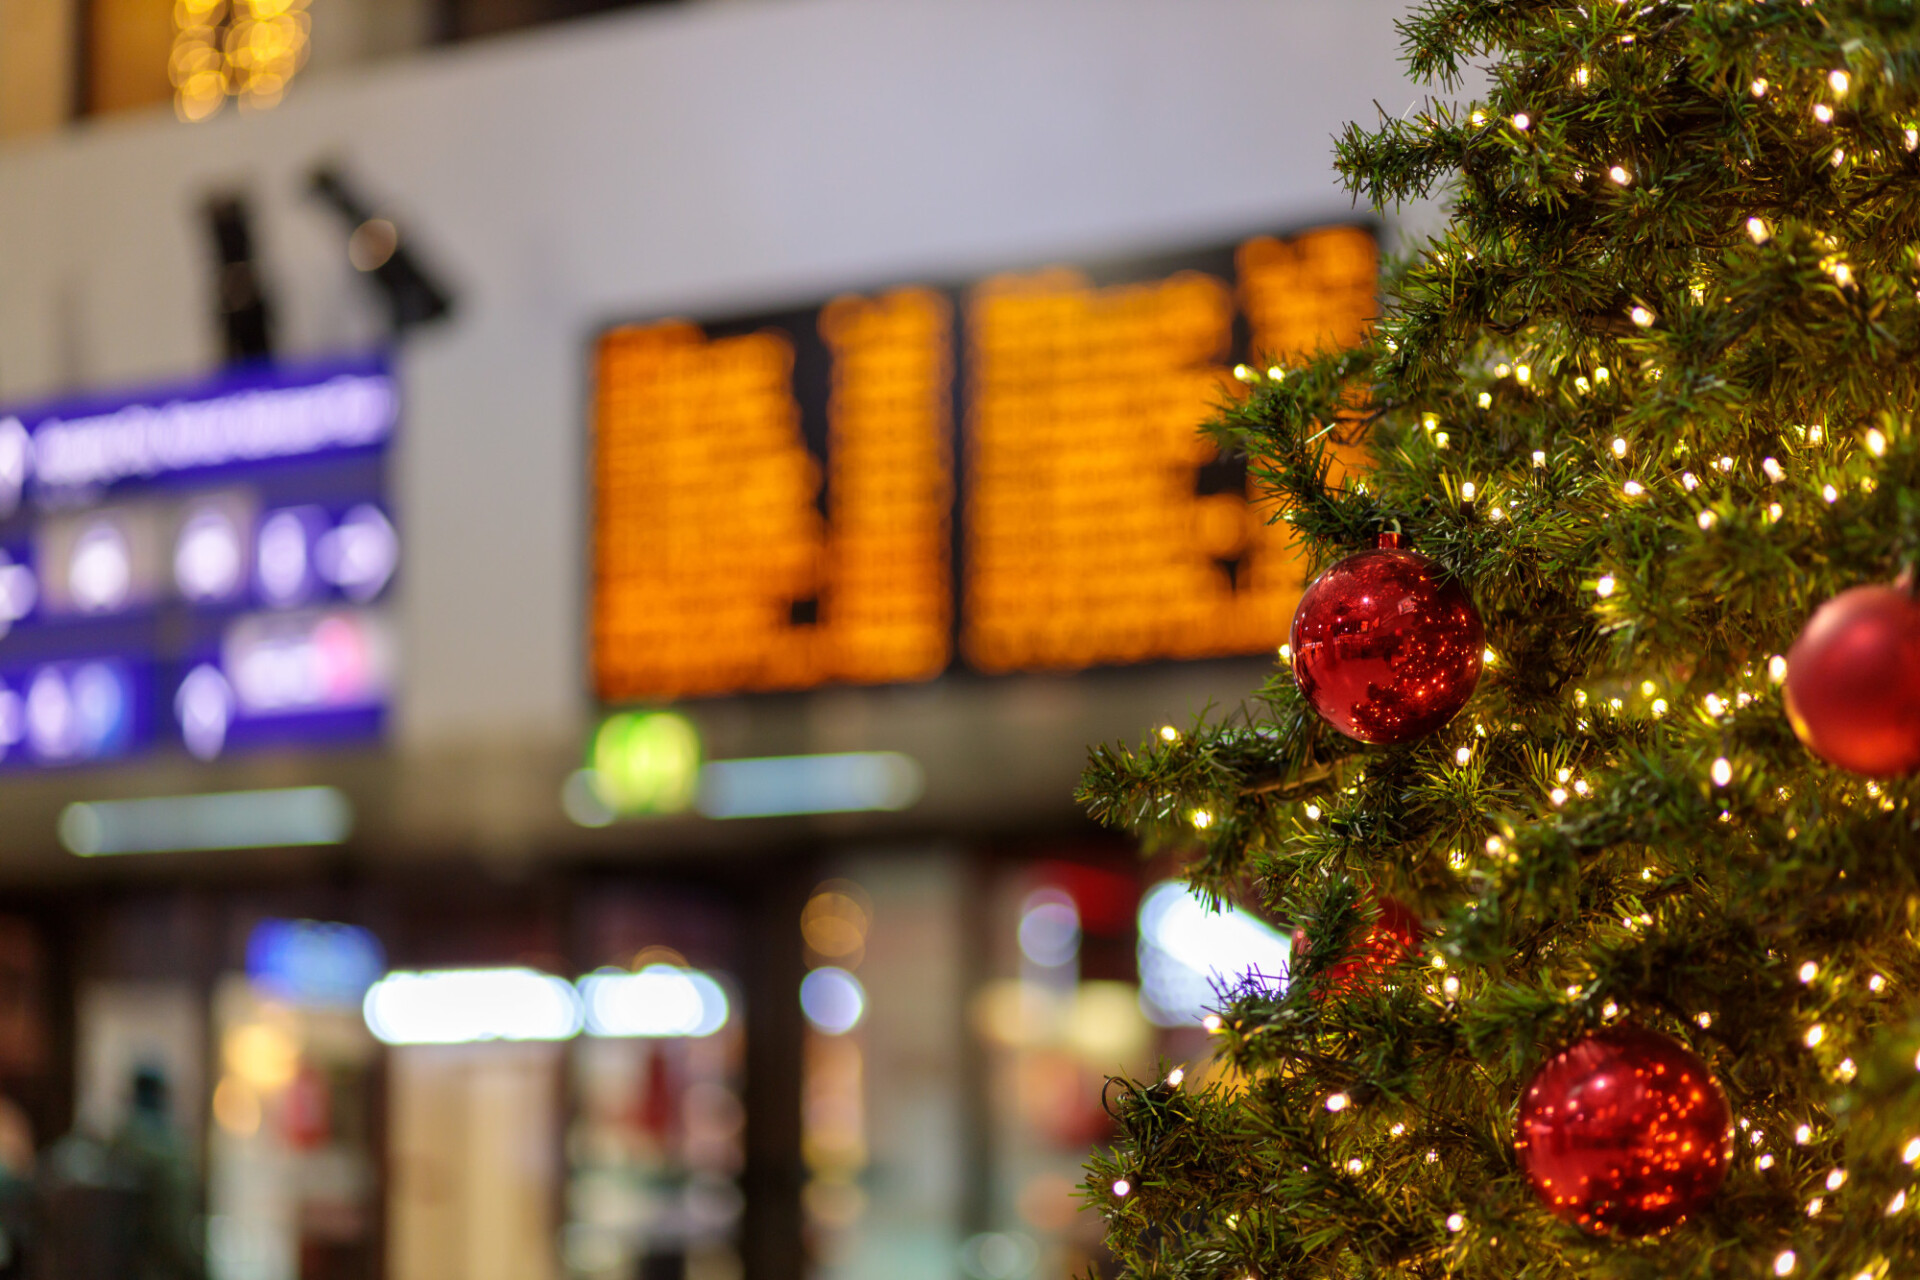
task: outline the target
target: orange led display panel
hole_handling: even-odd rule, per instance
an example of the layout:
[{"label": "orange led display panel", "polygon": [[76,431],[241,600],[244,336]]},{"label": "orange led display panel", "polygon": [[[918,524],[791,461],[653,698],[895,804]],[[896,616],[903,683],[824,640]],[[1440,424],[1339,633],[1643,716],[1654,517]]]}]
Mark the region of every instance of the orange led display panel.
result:
[{"label": "orange led display panel", "polygon": [[[597,696],[615,702],[933,678],[960,657],[980,672],[1039,670],[1269,652],[1283,640],[1303,579],[1286,530],[1250,492],[1244,465],[1217,457],[1195,428],[1237,385],[1228,372],[1236,359],[1285,360],[1361,337],[1374,316],[1378,247],[1366,229],[1334,226],[1288,239],[1267,237],[1095,279],[1066,268],[996,276],[962,292],[919,287],[835,299],[820,308],[703,328],[683,321],[609,329],[596,350],[591,660]],[[963,427],[958,510],[953,427]]]},{"label": "orange led display panel", "polygon": [[990,279],[975,292],[969,314],[970,386],[963,651],[981,670],[1047,669],[1255,652],[1280,643],[1303,582],[1284,533],[1247,499],[1244,477],[1236,489],[1202,494],[1198,482],[1215,449],[1196,429],[1224,393],[1235,303],[1229,285],[1207,274],[1183,273],[1155,282],[1096,289],[1071,271]]},{"label": "orange led display panel", "polygon": [[950,662],[950,315],[944,294],[907,288],[878,298],[839,298],[817,312],[818,337],[832,353],[826,465],[807,447],[793,384],[797,338],[775,329],[715,339],[684,321],[616,329],[603,336],[598,350],[594,465],[593,672],[598,696],[610,702],[806,687],[833,680],[880,682],[929,678]]}]

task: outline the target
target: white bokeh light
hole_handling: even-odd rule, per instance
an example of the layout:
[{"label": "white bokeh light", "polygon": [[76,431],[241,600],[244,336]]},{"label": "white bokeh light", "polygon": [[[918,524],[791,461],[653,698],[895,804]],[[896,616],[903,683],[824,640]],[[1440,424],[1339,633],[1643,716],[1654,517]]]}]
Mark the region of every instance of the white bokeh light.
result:
[{"label": "white bokeh light", "polygon": [[618,970],[602,970],[580,980],[587,1034],[602,1037],[704,1037],[719,1031],[729,1019],[729,1001],[719,984],[708,974],[667,964],[653,964],[635,973]]},{"label": "white bokeh light", "polygon": [[175,714],[181,729],[183,742],[190,753],[203,761],[218,757],[224,747],[234,708],[233,692],[227,680],[215,666],[202,664],[193,669],[183,680],[175,698]]},{"label": "white bokeh light", "polygon": [[321,577],[340,589],[348,598],[360,602],[370,601],[380,593],[398,566],[398,539],[392,525],[378,508],[363,503],[348,510],[334,528],[322,534],[315,542],[314,563]]},{"label": "white bokeh light", "polygon": [[839,1035],[851,1030],[862,1020],[866,1005],[866,993],[855,975],[836,967],[821,967],[809,972],[801,983],[799,996],[803,1012],[812,1026],[828,1035]]},{"label": "white bokeh light", "polygon": [[506,968],[390,973],[368,991],[362,1006],[366,1024],[377,1039],[389,1045],[475,1043],[489,1041],[562,1041],[577,1035],[583,1024],[582,1004],[572,984],[556,976],[518,967]]},{"label": "white bokeh light", "polygon": [[232,515],[216,508],[205,508],[191,515],[183,526],[176,544],[174,560],[175,581],[182,595],[190,601],[201,602],[226,600],[238,593],[243,581],[245,560],[240,531]]},{"label": "white bokeh light", "polygon": [[1057,968],[1068,964],[1078,957],[1081,938],[1080,916],[1072,898],[1061,889],[1043,888],[1030,893],[1023,903],[1017,938],[1023,954],[1033,964],[1046,968]]},{"label": "white bokeh light", "polygon": [[1264,922],[1227,904],[1217,914],[1181,882],[1165,881],[1151,889],[1142,900],[1138,917],[1142,1010],[1158,1025],[1199,1025],[1208,1010],[1219,1003],[1216,986],[1232,986],[1256,974],[1269,990],[1278,991],[1283,985],[1291,953],[1290,940]]},{"label": "white bokeh light", "polygon": [[18,507],[23,494],[31,462],[31,443],[27,430],[18,418],[9,417],[0,421],[0,518],[10,516]]},{"label": "white bokeh light", "polygon": [[13,624],[28,616],[33,610],[38,600],[38,583],[33,571],[28,565],[16,562],[0,551],[0,635],[4,635]]},{"label": "white bokeh light", "polygon": [[78,752],[77,729],[72,701],[65,680],[55,668],[42,668],[30,681],[25,701],[26,738],[33,752],[44,760],[65,760]]},{"label": "white bokeh light", "polygon": [[306,595],[309,567],[306,524],[295,510],[281,510],[267,517],[260,526],[256,549],[256,571],[262,593],[270,604],[280,605],[296,604]]},{"label": "white bokeh light", "polygon": [[111,521],[98,521],[85,528],[75,541],[68,563],[67,584],[73,604],[82,612],[101,613],[118,610],[128,602],[132,584],[131,555],[125,533]]}]

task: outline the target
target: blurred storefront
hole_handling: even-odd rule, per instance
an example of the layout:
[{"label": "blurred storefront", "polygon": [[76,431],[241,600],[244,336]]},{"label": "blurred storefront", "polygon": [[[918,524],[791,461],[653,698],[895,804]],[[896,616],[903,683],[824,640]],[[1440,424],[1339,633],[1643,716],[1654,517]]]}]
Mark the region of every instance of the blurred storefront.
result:
[{"label": "blurred storefront", "polygon": [[[1209,969],[1284,965],[1285,939],[1251,917],[1206,918],[1154,862],[1092,828],[1071,800],[1087,744],[1169,733],[1257,688],[1283,635],[1301,572],[1239,469],[1190,430],[1249,360],[1352,335],[1371,313],[1378,260],[1407,229],[1361,222],[1327,177],[1327,138],[1344,119],[1405,98],[1384,2],[1331,7],[1298,0],[972,0],[682,4],[0,0],[0,280],[0,1277],[23,1258],[63,1280],[126,1274],[128,1252],[190,1242],[215,1280],[1064,1280],[1103,1263],[1077,1192],[1109,1075],[1204,1071]],[[123,1229],[150,1183],[171,1197],[149,1227]]]}]

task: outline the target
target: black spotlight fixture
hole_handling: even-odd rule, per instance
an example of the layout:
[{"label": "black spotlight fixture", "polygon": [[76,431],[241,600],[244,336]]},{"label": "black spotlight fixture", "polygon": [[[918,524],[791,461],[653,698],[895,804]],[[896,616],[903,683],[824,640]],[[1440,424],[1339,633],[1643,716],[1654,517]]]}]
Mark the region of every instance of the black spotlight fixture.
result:
[{"label": "black spotlight fixture", "polygon": [[377,215],[336,166],[329,164],[315,168],[310,179],[310,191],[340,214],[351,228],[347,244],[347,257],[355,269],[371,277],[387,305],[392,327],[396,334],[451,314],[453,298],[422,266],[403,241],[401,231],[391,219]]},{"label": "black spotlight fixture", "polygon": [[235,193],[218,193],[207,200],[204,208],[215,251],[215,308],[223,339],[225,356],[229,364],[270,359],[273,354],[272,316],[255,253],[249,208],[243,196]]}]

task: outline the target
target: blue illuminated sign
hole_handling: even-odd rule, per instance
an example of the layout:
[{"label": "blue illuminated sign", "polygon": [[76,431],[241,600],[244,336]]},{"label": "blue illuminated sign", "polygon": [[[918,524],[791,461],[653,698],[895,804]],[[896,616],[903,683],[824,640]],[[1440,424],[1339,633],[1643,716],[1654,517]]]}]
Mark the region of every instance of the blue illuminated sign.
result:
[{"label": "blue illuminated sign", "polygon": [[251,983],[269,994],[292,1003],[314,1006],[358,1007],[369,988],[385,974],[386,962],[382,946],[370,932],[357,926],[303,920],[267,919],[256,926],[249,937],[245,967]]},{"label": "blue illuminated sign", "polygon": [[[299,367],[246,367],[202,382],[0,412],[0,764],[66,764],[123,757],[151,743],[159,725],[186,751],[205,760],[247,746],[369,740],[381,735],[394,682],[395,647],[384,604],[400,564],[400,540],[387,496],[386,453],[397,427],[398,394],[383,356]],[[113,672],[128,715],[112,732],[52,734],[60,701],[50,692],[34,703],[30,691],[82,680],[96,710],[107,705],[100,671]]]},{"label": "blue illuminated sign", "polygon": [[150,669],[137,660],[114,657],[95,657],[0,670],[0,766],[65,766],[120,758],[146,745],[152,739]]},{"label": "blue illuminated sign", "polygon": [[304,366],[256,366],[230,371],[210,380],[160,387],[141,393],[76,398],[0,413],[0,514],[20,504],[22,496],[93,490],[184,477],[201,480],[227,472],[287,461],[378,450],[388,442],[397,426],[398,399],[390,369],[382,356]]}]

